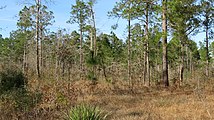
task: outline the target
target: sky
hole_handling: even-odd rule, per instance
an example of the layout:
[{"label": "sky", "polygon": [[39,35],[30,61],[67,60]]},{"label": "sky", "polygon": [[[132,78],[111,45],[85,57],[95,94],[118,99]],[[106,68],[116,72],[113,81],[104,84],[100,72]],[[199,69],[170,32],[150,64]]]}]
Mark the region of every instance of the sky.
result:
[{"label": "sky", "polygon": [[[6,4],[6,8],[0,10],[0,29],[1,27],[0,34],[2,34],[4,38],[5,37],[9,37],[12,30],[16,30],[17,28],[16,24],[18,19],[18,15],[19,11],[24,7],[23,3],[28,0],[1,0],[0,6],[5,6]],[[72,25],[65,22],[68,21],[70,17],[71,5],[75,3],[75,0],[51,0],[55,2],[47,4],[49,10],[54,12],[54,19],[55,21],[52,26],[48,27],[53,31],[58,31],[56,30],[61,29],[65,28],[70,32],[79,29],[75,26],[77,25]],[[94,11],[95,9],[96,27],[98,28],[98,32],[109,33],[112,31],[111,26],[115,24],[117,20],[118,19],[113,19],[108,17],[107,15],[108,11],[112,10],[113,7],[116,1],[117,0],[97,0],[97,3],[95,4]],[[120,38],[124,39],[124,33],[126,25],[127,24],[123,21],[125,20],[119,20],[120,24],[119,28],[115,31],[114,31],[118,36]]]},{"label": "sky", "polygon": [[[4,38],[5,37],[9,37],[11,31],[17,29],[16,22],[17,24],[18,16],[17,18],[19,11],[24,7],[23,3],[26,3],[26,1],[34,1],[32,0],[1,0],[0,6],[5,6],[6,4],[6,8],[0,10],[0,34],[2,34]],[[75,0],[51,0],[55,2],[47,4],[49,10],[53,11],[55,17],[54,19],[55,21],[52,26],[49,27],[51,31],[56,31],[60,29],[66,28],[68,32],[79,29],[75,26],[77,25],[72,25],[65,22],[70,18],[71,5],[75,3]],[[98,28],[98,32],[101,33],[109,33],[112,31],[111,26],[115,24],[117,21],[117,19],[109,18],[107,15],[108,11],[111,11],[117,0],[97,0],[97,3],[95,4],[94,11],[95,9],[96,27]],[[125,30],[127,23],[125,20],[120,19],[119,21],[119,25],[118,29],[113,31],[117,34],[118,38],[124,39],[126,38],[126,34]],[[201,33],[197,35],[190,38],[197,42],[205,40],[204,39],[204,33]]]}]

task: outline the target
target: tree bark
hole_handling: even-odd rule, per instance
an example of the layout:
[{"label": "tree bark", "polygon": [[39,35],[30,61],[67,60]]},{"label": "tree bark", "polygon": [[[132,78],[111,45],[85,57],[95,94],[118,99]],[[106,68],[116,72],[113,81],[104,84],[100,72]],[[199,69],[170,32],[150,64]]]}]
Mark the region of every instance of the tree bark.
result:
[{"label": "tree bark", "polygon": [[[27,42],[28,38],[26,35],[26,39],[25,37],[26,41],[24,41],[24,45],[23,48],[24,46],[23,57],[23,67],[22,65],[23,69],[23,74],[26,75],[27,75],[26,71],[27,65]],[[26,31],[26,27],[24,30],[25,35],[27,32]]]},{"label": "tree bark", "polygon": [[93,41],[94,47],[94,56],[98,55],[97,54],[96,43],[96,38],[97,40],[96,35],[96,28],[95,17],[94,12],[92,6],[91,9],[92,14],[93,26],[93,30],[94,36],[93,34],[94,39],[94,43]]},{"label": "tree bark", "polygon": [[185,56],[184,49],[185,46],[183,42],[181,41],[182,42],[181,45],[181,59],[180,72],[180,84],[183,82],[184,76],[183,77],[184,73],[184,64],[185,60],[184,59]]},{"label": "tree bark", "polygon": [[189,68],[191,76],[192,76],[192,51],[190,49],[190,54],[189,58],[190,58],[189,64]]},{"label": "tree bark", "polygon": [[83,67],[82,63],[83,57],[82,49],[83,35],[83,29],[81,21],[80,24],[80,78],[82,81],[83,77],[82,79],[83,75],[82,77],[83,71]]},{"label": "tree bark", "polygon": [[168,73],[168,65],[167,50],[167,0],[162,0],[162,30],[163,34],[162,36],[163,52],[163,57],[162,55],[163,63],[163,72],[162,70],[163,74],[163,83],[165,86],[169,86]]},{"label": "tree bark", "polygon": [[26,76],[26,71],[27,63],[27,59],[26,46],[26,41],[24,44],[23,58],[23,72]]},{"label": "tree bark", "polygon": [[148,77],[149,87],[150,85],[150,70],[149,55],[149,15],[148,11],[149,7],[149,3],[147,1],[146,5],[146,9],[145,13],[146,17],[146,25],[145,29],[146,43],[146,61],[147,65],[146,63],[147,68],[146,66],[147,75],[144,76],[148,76],[147,79]]},{"label": "tree bark", "polygon": [[56,43],[56,55],[55,68],[55,75],[57,82],[59,79],[60,69],[59,71],[60,67],[59,69],[59,50],[61,35],[61,29],[58,34],[59,34],[59,38],[55,39],[57,40]]},{"label": "tree bark", "polygon": [[90,51],[94,51],[93,46],[94,42],[93,44],[93,31],[91,27],[90,40]]},{"label": "tree bark", "polygon": [[[131,61],[130,57],[131,53],[131,17],[129,12],[128,19],[128,74],[129,84],[131,88],[132,86],[131,71]],[[129,11],[130,9],[130,4],[129,6]]]},{"label": "tree bark", "polygon": [[38,26],[40,27],[40,74],[44,74],[42,73],[43,69],[42,71],[43,67],[43,31],[42,26]]},{"label": "tree bark", "polygon": [[146,47],[147,49],[146,45],[146,41],[144,41],[144,61],[143,68],[144,66],[143,73],[143,78],[144,86],[146,84],[146,80],[147,70],[147,56]]},{"label": "tree bark", "polygon": [[37,68],[36,66],[37,70],[37,75],[39,79],[40,77],[40,69],[39,54],[39,29],[40,29],[39,25],[39,21],[40,17],[39,18],[40,14],[40,0],[37,0],[36,3],[37,12],[36,19],[36,62],[37,60],[36,64]]},{"label": "tree bark", "polygon": [[208,33],[208,26],[206,26],[206,75],[208,78],[209,74],[209,43],[208,36],[209,38]]}]

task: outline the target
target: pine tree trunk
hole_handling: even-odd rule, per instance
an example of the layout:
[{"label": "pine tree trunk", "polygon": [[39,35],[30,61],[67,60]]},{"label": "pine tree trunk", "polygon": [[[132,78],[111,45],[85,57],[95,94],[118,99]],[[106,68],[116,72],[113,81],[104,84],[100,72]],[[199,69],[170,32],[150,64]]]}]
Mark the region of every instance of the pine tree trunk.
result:
[{"label": "pine tree trunk", "polygon": [[146,24],[145,31],[146,41],[145,39],[146,43],[146,57],[145,55],[146,59],[146,60],[147,65],[146,63],[147,68],[146,66],[147,75],[145,73],[145,77],[146,75],[148,79],[149,85],[150,87],[150,71],[149,56],[149,15],[148,11],[149,7],[149,3],[147,1],[146,5],[146,9],[145,13],[146,17]]},{"label": "pine tree trunk", "polygon": [[130,16],[131,17],[129,12],[128,25],[128,74],[129,84],[131,88],[132,86],[131,73],[131,61],[130,56],[131,58],[130,54],[131,56],[131,20]]},{"label": "pine tree trunk", "polygon": [[184,56],[185,58],[184,48],[184,46],[185,48],[184,43],[180,43],[182,44],[181,47],[181,59],[180,72],[180,83],[182,84],[184,77],[184,61],[185,63]]},{"label": "pine tree trunk", "polygon": [[43,65],[43,39],[42,41],[43,37],[43,30],[41,25],[40,27],[40,74],[44,74],[42,73]]},{"label": "pine tree trunk", "polygon": [[143,73],[143,78],[144,86],[146,84],[146,80],[147,70],[147,58],[146,45],[146,41],[144,41],[144,61],[143,68],[144,66]]},{"label": "pine tree trunk", "polygon": [[26,67],[27,63],[26,54],[26,41],[24,44],[23,58],[23,74],[27,75],[26,74]]},{"label": "pine tree trunk", "polygon": [[[82,25],[80,25],[80,78],[82,81],[83,77],[83,67],[82,63],[83,59],[82,47],[83,37],[83,31],[82,33],[83,29],[82,31]],[[80,24],[82,24],[81,22]]]},{"label": "pine tree trunk", "polygon": [[96,35],[96,29],[95,16],[93,8],[93,5],[90,5],[90,10],[92,19],[93,27],[91,31],[92,34],[91,39],[91,48],[93,45],[93,49],[92,49],[94,53],[94,57],[95,56],[97,55],[96,46],[96,38],[97,40]]},{"label": "pine tree trunk", "polygon": [[[24,45],[23,58],[23,67],[22,65],[23,69],[23,74],[26,75],[27,75],[26,71],[27,65],[27,51],[26,53],[27,49],[27,41],[28,37],[26,37],[26,42],[25,40]],[[26,29],[25,28],[24,33],[26,33]]]},{"label": "pine tree trunk", "polygon": [[58,82],[59,78],[59,72],[60,74],[59,69],[59,48],[61,36],[61,29],[59,32],[59,38],[55,39],[57,40],[56,43],[56,55],[55,68],[55,77]]},{"label": "pine tree trunk", "polygon": [[189,55],[190,60],[189,58],[190,62],[189,60],[189,66],[191,77],[192,75],[192,51],[190,51],[190,57]]},{"label": "pine tree trunk", "polygon": [[188,45],[185,46],[186,50],[186,67],[189,72],[189,52]]},{"label": "pine tree trunk", "polygon": [[40,77],[40,69],[39,54],[39,28],[40,30],[39,25],[39,21],[40,17],[39,19],[40,13],[40,0],[37,0],[36,3],[37,10],[36,21],[36,62],[37,60],[36,64],[37,68],[36,66],[37,70],[37,75],[39,79]]},{"label": "pine tree trunk", "polygon": [[167,12],[167,0],[162,0],[162,30],[163,34],[162,36],[163,52],[163,58],[162,56],[163,62],[163,72],[162,70],[163,74],[163,82],[165,86],[169,86],[168,75],[168,67],[167,52],[167,14],[166,16]]},{"label": "pine tree trunk", "polygon": [[98,55],[97,54],[96,43],[96,38],[97,40],[96,35],[96,29],[95,18],[93,8],[92,11],[92,16],[93,24],[93,28],[94,32],[92,33],[94,33],[93,38],[94,36],[94,56]]},{"label": "pine tree trunk", "polygon": [[209,46],[208,33],[208,26],[206,26],[206,75],[208,78],[209,74]]},{"label": "pine tree trunk", "polygon": [[93,31],[91,27],[90,40],[90,50],[92,53],[93,49]]}]

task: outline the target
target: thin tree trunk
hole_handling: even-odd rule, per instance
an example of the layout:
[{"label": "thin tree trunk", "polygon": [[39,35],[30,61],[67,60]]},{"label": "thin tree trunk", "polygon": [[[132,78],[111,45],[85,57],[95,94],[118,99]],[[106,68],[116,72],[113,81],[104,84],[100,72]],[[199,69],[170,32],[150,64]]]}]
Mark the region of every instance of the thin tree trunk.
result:
[{"label": "thin tree trunk", "polygon": [[185,46],[186,50],[186,67],[188,71],[189,69],[189,52],[188,45]]},{"label": "thin tree trunk", "polygon": [[149,7],[149,3],[147,1],[146,5],[146,9],[145,13],[146,17],[146,25],[145,29],[146,43],[146,57],[145,55],[146,59],[146,64],[147,62],[146,66],[148,67],[146,67],[147,73],[148,74],[144,76],[148,76],[149,87],[150,85],[150,71],[149,56],[149,15],[148,11]]},{"label": "thin tree trunk", "polygon": [[42,41],[43,37],[43,30],[41,25],[40,27],[40,73],[43,74],[42,72],[43,66],[43,39]]},{"label": "thin tree trunk", "polygon": [[24,43],[24,47],[23,60],[23,72],[26,76],[26,65],[27,61],[26,56],[26,42]]},{"label": "thin tree trunk", "polygon": [[64,80],[65,74],[65,60],[63,58],[62,63],[62,76]]},{"label": "thin tree trunk", "polygon": [[106,73],[106,68],[104,64],[103,59],[102,62],[103,66],[102,64],[103,72],[104,76],[106,81],[108,81],[108,79]]},{"label": "thin tree trunk", "polygon": [[167,50],[167,14],[166,16],[167,12],[167,0],[162,0],[162,31],[163,33],[162,37],[163,51],[163,59],[162,57],[163,61],[163,77],[162,75],[163,79],[163,82],[165,86],[169,86],[168,73],[168,65]]},{"label": "thin tree trunk", "polygon": [[180,81],[182,84],[184,77],[184,61],[185,63],[184,56],[185,58],[184,50],[184,46],[185,48],[184,43],[180,43],[182,44],[181,47],[181,59],[180,72]]},{"label": "thin tree trunk", "polygon": [[83,73],[83,67],[82,63],[83,59],[82,47],[83,37],[82,27],[82,23],[80,23],[80,78],[82,81],[83,77],[82,79],[83,75],[82,77]]},{"label": "thin tree trunk", "polygon": [[191,77],[192,75],[192,51],[190,51],[190,55],[189,58],[190,56],[189,66]]},{"label": "thin tree trunk", "polygon": [[[23,74],[26,75],[27,59],[27,52],[26,54],[27,46],[26,48],[27,44],[27,41],[26,42],[25,40],[24,45],[23,58]],[[26,33],[26,29],[25,28],[24,33]],[[29,38],[27,37],[26,37],[26,40]]]},{"label": "thin tree trunk", "polygon": [[94,50],[93,47],[93,31],[91,27],[90,40],[90,51],[92,52]]},{"label": "thin tree trunk", "polygon": [[128,21],[128,74],[129,84],[131,88],[132,86],[131,73],[131,61],[130,56],[131,58],[130,54],[131,56],[131,17],[129,12]]},{"label": "thin tree trunk", "polygon": [[98,55],[97,54],[96,43],[96,38],[97,40],[96,35],[96,28],[95,17],[94,12],[92,6],[91,9],[92,16],[93,24],[93,30],[94,36],[93,34],[94,39],[94,43],[93,41],[94,47],[94,56]]},{"label": "thin tree trunk", "polygon": [[[58,37],[56,40],[57,40],[56,43],[57,41],[56,46],[56,55],[55,68],[55,75],[57,82],[59,79],[59,45],[60,41]],[[60,32],[59,34],[61,34]]]},{"label": "thin tree trunk", "polygon": [[70,82],[71,78],[71,76],[70,78],[71,74],[71,70],[72,66],[71,68],[72,64],[72,63],[67,64],[69,65],[68,68],[68,79]]},{"label": "thin tree trunk", "polygon": [[146,84],[146,80],[147,70],[147,58],[146,45],[146,41],[144,41],[144,61],[143,68],[144,66],[143,73],[143,78],[144,86]]},{"label": "thin tree trunk", "polygon": [[39,54],[39,21],[40,17],[39,19],[40,13],[40,0],[37,0],[36,3],[37,10],[36,21],[36,59],[37,63],[36,61],[37,65],[36,63],[37,68],[36,66],[37,70],[37,75],[39,79],[40,77],[40,69]]},{"label": "thin tree trunk", "polygon": [[209,45],[208,47],[209,43],[208,36],[209,38],[208,33],[208,26],[206,26],[206,75],[208,78],[209,74]]},{"label": "thin tree trunk", "polygon": [[[90,7],[92,20],[93,24],[92,30],[91,33],[92,31],[91,40],[91,45],[93,46],[90,46],[94,48],[91,49],[93,53],[92,52],[92,56],[93,60],[97,55],[96,42],[97,37],[96,39],[96,28],[95,19],[95,15],[93,10],[93,6],[91,3]],[[93,69],[92,67],[93,71],[93,74],[96,75],[96,65],[93,65]]]}]

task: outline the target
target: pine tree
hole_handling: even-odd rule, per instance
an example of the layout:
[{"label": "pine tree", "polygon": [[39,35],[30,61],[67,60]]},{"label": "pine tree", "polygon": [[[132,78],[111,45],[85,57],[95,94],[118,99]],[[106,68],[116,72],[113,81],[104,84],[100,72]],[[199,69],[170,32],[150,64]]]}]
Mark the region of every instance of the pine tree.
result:
[{"label": "pine tree", "polygon": [[209,38],[210,40],[209,34],[211,33],[211,29],[214,24],[214,4],[213,6],[214,0],[202,0],[201,3],[201,8],[202,12],[201,15],[203,20],[202,21],[202,26],[204,27],[206,35],[205,41],[206,45],[206,76],[209,76],[209,60],[210,62],[209,57],[210,59],[209,52]]},{"label": "pine tree", "polygon": [[84,28],[86,25],[86,23],[89,18],[89,13],[90,9],[89,9],[87,4],[81,0],[76,0],[76,4],[72,6],[70,14],[71,13],[70,19],[66,22],[73,24],[75,23],[78,24],[79,28],[80,36],[80,45],[79,49],[80,57],[79,63],[80,61],[80,69],[79,67],[81,74],[80,72],[80,77],[82,80],[83,68],[83,53],[82,49],[83,45],[83,34]]}]

